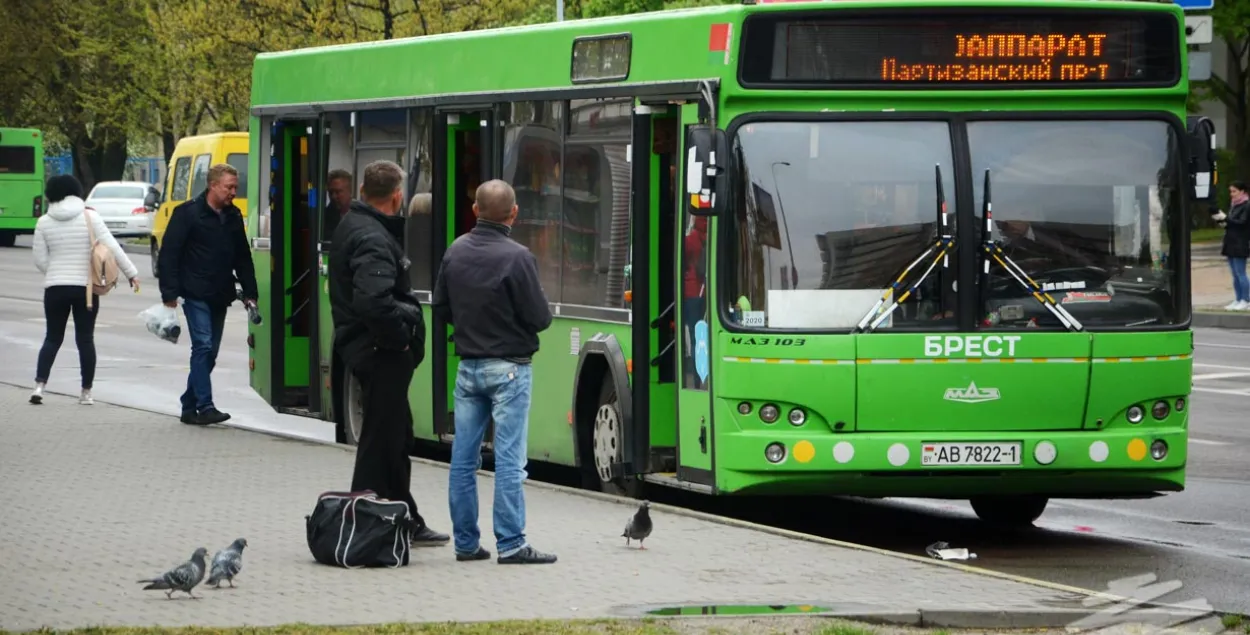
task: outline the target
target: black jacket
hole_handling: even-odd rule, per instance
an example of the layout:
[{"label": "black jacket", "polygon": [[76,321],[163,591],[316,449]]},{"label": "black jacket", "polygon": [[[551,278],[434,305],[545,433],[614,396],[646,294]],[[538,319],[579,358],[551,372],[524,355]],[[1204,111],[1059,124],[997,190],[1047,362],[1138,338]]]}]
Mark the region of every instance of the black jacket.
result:
[{"label": "black jacket", "polygon": [[167,302],[180,298],[204,301],[215,306],[229,306],[237,298],[235,285],[236,279],[242,286],[244,298],[254,299],[258,297],[257,284],[244,221],[240,210],[231,203],[219,215],[209,207],[206,200],[207,190],[198,196],[177,206],[173,211],[161,244],[158,257],[159,285],[162,301]]},{"label": "black jacket", "polygon": [[425,326],[419,303],[412,294],[409,275],[410,262],[405,256],[402,244],[404,219],[385,215],[365,203],[353,201],[350,211],[342,217],[333,234],[329,268],[329,293],[334,331],[334,351],[349,368],[364,368],[370,365],[375,351],[379,349],[400,351],[409,346],[416,366],[424,359]]},{"label": "black jacket", "polygon": [[1239,205],[1231,206],[1226,219],[1226,225],[1221,254],[1226,257],[1235,258],[1250,258],[1250,202],[1246,202]]},{"label": "black jacket", "polygon": [[507,226],[480,220],[470,232],[457,238],[447,249],[437,276],[432,305],[435,312],[454,326],[455,353],[464,359],[487,358],[523,358],[532,356],[539,348],[538,334],[550,326],[552,318],[547,300],[539,282],[536,258],[528,249],[510,238]]}]

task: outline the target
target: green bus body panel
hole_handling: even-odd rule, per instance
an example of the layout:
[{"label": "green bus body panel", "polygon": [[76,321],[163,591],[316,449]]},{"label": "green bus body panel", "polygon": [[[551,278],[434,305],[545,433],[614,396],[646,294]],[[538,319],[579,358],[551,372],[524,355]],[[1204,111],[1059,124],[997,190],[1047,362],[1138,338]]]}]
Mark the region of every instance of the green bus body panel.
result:
[{"label": "green bus body panel", "polygon": [[[631,380],[649,383],[651,447],[678,449],[678,466],[712,470],[716,494],[827,494],[961,498],[988,493],[1111,496],[1182,490],[1186,478],[1188,409],[1175,406],[1191,392],[1193,332],[1053,332],[1009,331],[792,335],[779,332],[749,334],[724,332],[716,310],[709,315],[711,392],[681,388],[683,356],[676,351],[676,383],[659,383],[659,369],[636,363]],[[738,116],[768,112],[806,113],[815,118],[887,111],[945,113],[1131,111],[1184,122],[1189,70],[1182,54],[1179,81],[1172,87],[1140,89],[798,91],[741,89],[736,80],[743,19],[754,12],[815,11],[882,7],[878,1],[722,6],[262,54],[254,61],[253,107],[315,105],[343,109],[346,103],[482,94],[484,102],[513,100],[508,91],[593,89],[671,81],[719,80],[717,126],[729,129]],[[528,457],[567,466],[578,462],[571,413],[580,345],[599,333],[612,334],[631,358],[631,325],[556,316],[535,357]],[[574,86],[569,79],[574,38],[620,33],[631,36],[629,75],[624,81]],[[934,467],[920,464],[924,445],[945,442],[1019,442],[1020,465]],[[888,6],[926,8],[935,6],[1124,9],[1170,13],[1177,19],[1178,41],[1185,42],[1182,10],[1173,4],[1063,0],[936,2],[905,0]],[[416,436],[434,442],[433,363],[448,363],[448,407],[455,377],[454,344],[447,360],[433,360],[433,332],[409,390]],[[659,233],[678,229],[658,226],[660,167],[659,158],[634,148],[634,157],[652,156],[651,304],[657,314],[661,276],[674,275],[680,300],[681,257],[669,273],[658,268]],[[253,387],[272,404],[281,388],[268,386],[270,339],[282,322],[267,315],[265,326],[248,326],[255,339]],[[710,53],[708,32],[715,24],[730,24],[730,53]],[[270,254],[254,251],[262,298],[269,297]],[[719,303],[718,261],[708,265],[708,296]],[[764,459],[766,446],[783,443],[786,457],[777,465]],[[331,324],[324,318],[321,329],[323,363],[330,359]],[[258,133],[253,132],[252,170],[265,169]],[[667,110],[684,124],[694,122],[693,106]],[[772,424],[758,416],[765,403],[777,406],[781,416]],[[1055,460],[1043,465],[1035,451],[1044,443],[1054,447]],[[1148,447],[1160,441],[1170,449],[1163,461],[1151,458]],[[1130,424],[1125,413],[1135,404],[1146,411],[1142,422]],[[790,425],[787,414],[798,407],[807,415],[801,425]],[[1170,405],[1165,416],[1156,419],[1150,408],[1161,399]],[[718,218],[713,218],[708,250],[716,255]],[[260,179],[252,178],[249,200],[259,200]],[[287,375],[302,380],[304,370],[287,365]],[[652,352],[658,351],[659,335],[651,331]],[[263,121],[253,116],[251,130],[258,131]],[[681,323],[681,301],[672,319]]]},{"label": "green bus body panel", "polygon": [[23,233],[32,233],[38,220],[34,215],[34,201],[40,198],[40,208],[46,211],[46,201],[42,201],[45,179],[43,136],[40,130],[28,128],[0,128],[0,146],[31,147],[34,151],[34,172],[29,174],[18,174],[0,173],[0,231],[8,230]]}]

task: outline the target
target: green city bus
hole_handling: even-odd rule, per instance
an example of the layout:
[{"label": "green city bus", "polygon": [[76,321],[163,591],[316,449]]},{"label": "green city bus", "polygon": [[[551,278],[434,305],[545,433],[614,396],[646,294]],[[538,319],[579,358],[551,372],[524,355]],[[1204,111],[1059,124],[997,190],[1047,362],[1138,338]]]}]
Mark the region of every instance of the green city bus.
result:
[{"label": "green city bus", "polygon": [[12,247],[19,235],[33,234],[36,223],[44,208],[44,159],[43,136],[38,129],[0,127],[0,247]]},{"label": "green city bus", "polygon": [[[347,177],[356,193],[362,168],[378,158],[397,161],[408,173],[405,247],[412,281],[428,308],[433,275],[449,242],[473,226],[472,192],[483,179],[502,178],[515,186],[520,210],[512,236],[535,254],[554,319],[535,358],[528,457],[578,469],[588,487],[637,496],[645,483],[714,494],[969,498],[982,520],[1032,523],[1053,497],[1143,497],[1184,489],[1192,360],[1188,207],[1210,199],[1209,137],[1185,123],[1188,68],[1182,10],[1171,4],[1068,0],[851,0],[717,6],[260,54],[253,69],[249,200],[259,201],[248,221],[266,322],[249,326],[251,386],[278,411],[333,421],[342,442],[355,443],[360,430],[360,387],[334,356],[326,280],[331,232],[338,215],[325,193],[331,180]],[[424,442],[449,444],[455,432],[452,392],[457,363],[453,328],[427,312],[427,350],[409,390],[416,436]]]}]

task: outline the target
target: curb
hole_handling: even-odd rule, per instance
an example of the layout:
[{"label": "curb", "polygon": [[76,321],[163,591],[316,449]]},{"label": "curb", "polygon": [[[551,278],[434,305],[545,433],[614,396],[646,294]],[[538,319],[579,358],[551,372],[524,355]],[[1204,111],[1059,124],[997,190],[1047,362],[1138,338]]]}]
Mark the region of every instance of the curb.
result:
[{"label": "curb", "polygon": [[119,242],[124,252],[129,254],[142,255],[150,255],[150,247],[146,244],[134,244],[128,241],[129,239],[120,240]]},{"label": "curb", "polygon": [[1192,315],[1191,326],[1200,327],[1250,330],[1250,312],[1193,311]]},{"label": "curb", "polygon": [[[966,573],[1020,583],[1068,594],[1072,601],[1100,600],[1104,603],[1132,606],[1134,610],[1150,609],[1151,613],[1174,612],[1189,615],[1188,622],[1198,617],[1192,608],[1143,601],[1108,593],[947,561],[940,560],[768,526],[742,520],[659,503],[652,503],[652,509],[679,516],[821,545],[861,551],[926,565],[949,568]],[[934,620],[968,619],[970,623],[993,616],[1000,616],[995,624],[1001,627],[1004,619],[1043,621],[1061,612],[1067,620],[1056,626],[1063,626],[1097,612],[1084,609],[1054,609],[1042,611],[928,611],[917,610],[870,612],[855,611],[845,615],[812,613],[849,619],[887,619],[918,620],[925,625],[935,625]],[[638,501],[631,498],[527,479],[524,484],[540,489],[612,503],[631,508],[635,507]],[[355,446],[251,427],[227,421],[220,426],[292,441],[335,448],[347,452],[356,452]],[[129,410],[162,416],[175,417],[167,413],[98,400],[98,403]],[[447,463],[419,457],[409,457],[412,462],[449,471]],[[0,385],[21,389],[26,387],[7,381],[0,381]],[[44,393],[73,398],[70,393],[49,390]],[[478,469],[478,476],[494,478],[494,472]],[[971,628],[976,627],[945,624],[952,627]]]}]

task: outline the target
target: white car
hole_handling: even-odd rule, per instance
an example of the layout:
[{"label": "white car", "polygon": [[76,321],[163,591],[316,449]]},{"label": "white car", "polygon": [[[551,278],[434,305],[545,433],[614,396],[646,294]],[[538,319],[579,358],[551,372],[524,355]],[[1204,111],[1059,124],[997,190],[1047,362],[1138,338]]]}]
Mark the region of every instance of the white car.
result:
[{"label": "white car", "polygon": [[104,181],[96,184],[87,197],[85,202],[87,209],[95,211],[104,221],[106,226],[115,237],[146,237],[150,235],[155,211],[145,205],[145,199],[153,186],[141,181]]}]

